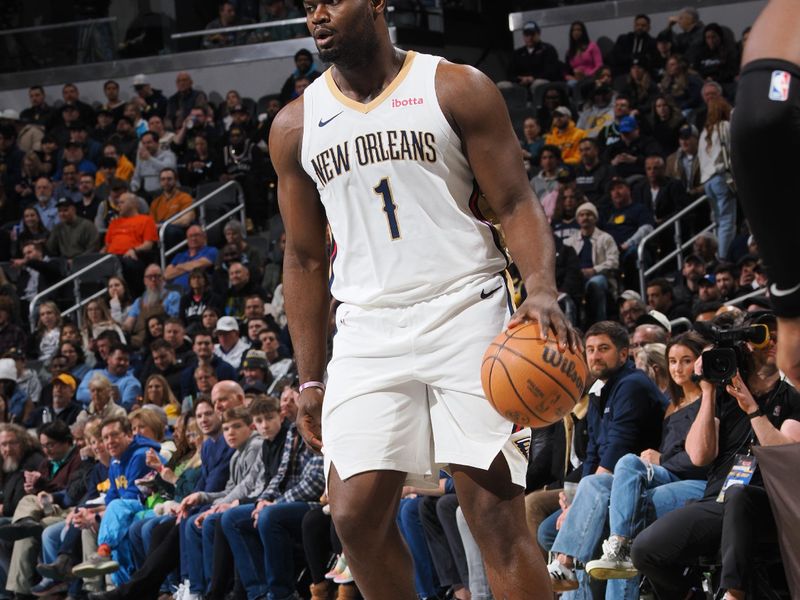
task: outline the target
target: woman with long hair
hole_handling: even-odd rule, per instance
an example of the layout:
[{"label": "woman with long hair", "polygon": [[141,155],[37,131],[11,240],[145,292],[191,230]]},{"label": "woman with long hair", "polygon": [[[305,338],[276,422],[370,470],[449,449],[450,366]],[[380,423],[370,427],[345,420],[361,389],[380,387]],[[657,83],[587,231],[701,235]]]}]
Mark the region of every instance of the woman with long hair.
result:
[{"label": "woman with long hair", "polygon": [[24,244],[30,241],[39,241],[44,245],[50,233],[44,225],[36,208],[32,206],[23,209],[22,222],[14,226],[11,231],[12,247],[12,254],[16,257],[20,257]]},{"label": "woman with long hair", "polygon": [[117,324],[122,325],[127,318],[129,310],[133,302],[128,286],[123,277],[116,276],[110,276],[107,286],[108,304],[112,318]]},{"label": "woman with long hair", "polygon": [[66,368],[69,372],[74,377],[79,381],[83,379],[92,368],[86,362],[86,355],[83,348],[79,343],[69,340],[62,340],[59,344],[58,354],[66,360]]},{"label": "woman with long hair", "polygon": [[62,320],[60,310],[54,301],[44,301],[39,304],[38,309],[39,318],[33,340],[35,345],[31,349],[34,356],[39,360],[46,364],[48,363],[57,350],[60,337],[60,329]]},{"label": "woman with long hair", "polygon": [[660,144],[666,155],[671,154],[677,150],[679,144],[678,137],[680,129],[686,124],[686,120],[679,109],[674,103],[671,97],[665,94],[660,94],[655,97],[652,106],[652,111],[648,117],[651,127],[651,134]]},{"label": "woman with long hair", "polygon": [[224,303],[223,299],[211,289],[207,271],[201,268],[196,268],[189,273],[189,282],[190,292],[182,295],[180,303],[179,314],[186,326],[187,331],[191,334],[196,330],[202,328],[202,315],[207,307],[213,307],[220,311]]},{"label": "woman with long hair", "polygon": [[669,377],[667,369],[667,359],[665,355],[666,344],[658,343],[649,343],[637,348],[634,353],[635,364],[636,368],[644,372],[654,382],[661,392],[666,395],[669,383]]},{"label": "woman with long hair", "polygon": [[[659,449],[646,449],[640,455],[628,454],[617,460],[613,474],[602,473],[586,476],[582,479],[552,548],[555,557],[548,567],[556,591],[576,590],[581,585],[576,576],[574,564],[577,559],[585,564],[585,572],[593,578],[609,580],[605,597],[628,600],[638,598],[639,575],[630,558],[631,540],[644,529],[653,515],[658,518],[694,499],[701,498],[705,488],[706,469],[694,466],[685,451],[685,438],[699,409],[700,388],[693,380],[694,365],[704,349],[704,340],[693,331],[672,339],[666,346],[665,354],[669,373],[668,387],[670,399],[665,415]],[[605,531],[611,534],[602,544],[602,557],[591,561]],[[599,512],[596,507],[609,507]]]},{"label": "woman with long hair", "polygon": [[169,419],[173,419],[179,416],[181,411],[181,406],[170,387],[166,379],[161,374],[154,374],[147,378],[144,386],[142,404],[152,404],[160,407],[164,409]]},{"label": "woman with long hair", "polygon": [[660,91],[671,98],[674,104],[679,107],[681,111],[688,111],[699,106],[702,100],[701,93],[703,82],[696,74],[690,73],[688,63],[682,56],[672,55],[666,61],[664,74],[659,84]]},{"label": "woman with long hair", "polygon": [[84,309],[82,325],[82,341],[84,346],[93,352],[96,350],[95,343],[96,338],[104,331],[110,330],[115,332],[119,337],[120,341],[124,343],[126,338],[121,328],[115,321],[108,306],[103,298],[97,298],[85,304]]},{"label": "woman with long hair", "polygon": [[707,118],[699,139],[698,158],[700,169],[700,180],[708,197],[717,229],[718,252],[720,259],[726,259],[736,231],[736,214],[737,208],[730,161],[731,146],[730,141],[730,119],[732,107],[722,96],[710,98],[707,104]]},{"label": "woman with long hair", "polygon": [[628,75],[619,91],[630,98],[631,108],[638,111],[643,112],[649,109],[652,103],[651,99],[658,91],[658,87],[652,78],[648,70],[648,66],[645,60],[637,57],[633,59]]},{"label": "woman with long hair", "polygon": [[586,26],[582,21],[576,21],[571,24],[569,38],[569,45],[566,54],[566,61],[570,67],[572,73],[565,76],[570,83],[577,83],[593,76],[598,69],[603,65],[603,59],[601,51],[595,42],[590,40]]}]

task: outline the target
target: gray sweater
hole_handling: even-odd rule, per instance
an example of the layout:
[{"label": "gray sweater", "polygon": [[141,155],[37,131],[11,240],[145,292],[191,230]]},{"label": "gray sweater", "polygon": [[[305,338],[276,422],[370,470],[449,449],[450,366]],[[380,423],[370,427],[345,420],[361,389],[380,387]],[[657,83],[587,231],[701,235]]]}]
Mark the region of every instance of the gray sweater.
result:
[{"label": "gray sweater", "polygon": [[202,502],[216,505],[252,497],[256,497],[263,492],[266,487],[265,469],[261,454],[263,439],[258,433],[252,432],[245,445],[234,453],[230,462],[230,474],[224,490],[220,492],[202,492]]}]

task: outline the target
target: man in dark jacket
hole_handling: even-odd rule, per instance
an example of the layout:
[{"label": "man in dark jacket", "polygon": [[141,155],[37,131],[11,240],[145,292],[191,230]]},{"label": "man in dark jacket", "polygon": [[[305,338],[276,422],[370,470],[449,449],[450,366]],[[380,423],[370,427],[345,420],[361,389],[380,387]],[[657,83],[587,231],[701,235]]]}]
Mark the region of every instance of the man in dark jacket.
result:
[{"label": "man in dark jacket", "polygon": [[39,406],[31,415],[26,423],[26,427],[37,428],[48,423],[56,421],[62,421],[68,426],[74,424],[83,407],[75,401],[75,394],[77,387],[77,381],[71,374],[63,372],[52,378],[52,406]]},{"label": "man in dark jacket", "polygon": [[563,80],[561,65],[555,48],[549,44],[541,41],[541,31],[537,23],[530,21],[524,24],[523,32],[524,46],[514,50],[508,72],[508,80],[531,89],[551,81],[558,81]]},{"label": "man in dark jacket", "polygon": [[650,17],[645,14],[635,15],[633,31],[620,35],[613,46],[610,59],[613,71],[615,75],[627,74],[634,58],[644,58],[650,65],[657,54],[656,40],[650,35],[651,22]]}]

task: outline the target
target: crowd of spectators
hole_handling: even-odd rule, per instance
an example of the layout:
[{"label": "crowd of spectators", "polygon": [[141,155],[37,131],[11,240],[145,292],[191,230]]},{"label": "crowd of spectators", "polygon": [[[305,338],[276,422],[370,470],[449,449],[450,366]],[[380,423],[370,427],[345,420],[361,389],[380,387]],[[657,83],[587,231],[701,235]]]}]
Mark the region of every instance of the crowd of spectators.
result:
[{"label": "crowd of spectators", "polygon": [[[300,51],[285,85],[263,108],[231,89],[218,107],[211,104],[186,71],[177,74],[173,95],[154,88],[146,75],[135,76],[132,95],[107,80],[103,105],[89,106],[73,83],[64,85],[60,102],[51,106],[40,85],[29,88],[30,105],[0,112],[0,449],[3,499],[0,520],[0,599],[59,594],[97,599],[174,597],[180,600],[204,598],[355,598],[359,596],[327,508],[322,458],[309,452],[296,431],[297,382],[281,287],[283,243],[267,140],[276,113],[321,74],[308,51]],[[549,568],[555,589],[579,598],[600,597],[607,578],[606,598],[637,598],[642,574],[663,597],[683,597],[698,585],[697,559],[730,547],[721,557],[722,584],[736,600],[754,584],[752,534],[740,533],[758,520],[759,536],[775,529],[758,472],[746,491],[729,490],[725,503],[715,502],[737,455],[748,445],[800,442],[800,396],[779,377],[774,362],[775,323],[764,297],[723,305],[767,286],[756,243],[737,219],[735,186],[730,177],[728,120],[734,103],[739,49],[726,27],[701,23],[696,12],[686,8],[653,39],[646,14],[604,56],[582,22],[572,24],[568,51],[562,62],[534,22],[525,25],[525,46],[513,53],[508,80],[497,84],[509,96],[524,89],[526,112],[511,111],[521,135],[522,158],[553,229],[560,302],[575,326],[585,330],[586,355],[594,384],[568,418],[533,434],[526,490],[526,513],[531,534],[552,557]],[[414,559],[415,583],[419,598],[491,599],[486,573],[447,472],[441,472],[438,489],[404,487],[397,521]],[[717,387],[691,377],[709,340],[685,329],[707,320],[720,327],[766,324],[773,338],[766,348],[741,347],[747,363],[731,385]],[[101,295],[82,306],[79,319],[61,314],[73,301],[59,292],[34,304],[35,328],[24,325],[32,300],[62,278],[76,258],[100,252],[118,256],[120,268]],[[699,233],[675,273],[667,265],[639,287],[638,247],[650,231],[705,194],[709,206],[680,219],[684,237]],[[192,205],[203,185],[238,181],[248,220],[230,220],[216,237]],[[644,258],[651,265],[675,249],[671,229],[647,244]],[[209,28],[247,22],[229,2]],[[208,48],[243,42],[239,35],[208,34]],[[186,242],[162,270],[156,250]],[[286,18],[284,2],[266,2],[274,19]],[[160,241],[156,228],[180,212]]]}]

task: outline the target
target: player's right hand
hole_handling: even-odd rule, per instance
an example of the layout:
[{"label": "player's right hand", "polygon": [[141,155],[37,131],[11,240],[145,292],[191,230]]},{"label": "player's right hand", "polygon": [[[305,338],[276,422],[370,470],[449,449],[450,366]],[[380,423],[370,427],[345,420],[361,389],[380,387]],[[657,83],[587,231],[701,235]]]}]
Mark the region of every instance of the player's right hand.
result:
[{"label": "player's right hand", "polygon": [[316,453],[321,453],[322,448],[321,415],[324,391],[315,387],[311,387],[303,390],[296,402],[298,409],[296,421],[297,428],[305,442]]}]

